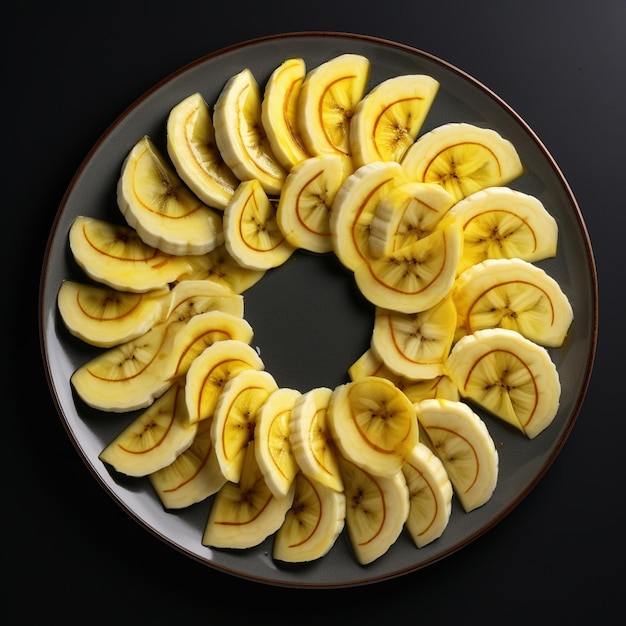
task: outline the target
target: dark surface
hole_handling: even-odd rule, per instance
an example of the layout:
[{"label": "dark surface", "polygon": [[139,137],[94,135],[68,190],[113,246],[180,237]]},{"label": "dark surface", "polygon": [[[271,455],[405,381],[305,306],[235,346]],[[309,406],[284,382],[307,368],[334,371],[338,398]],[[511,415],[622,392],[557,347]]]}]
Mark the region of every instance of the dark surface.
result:
[{"label": "dark surface", "polygon": [[[12,7],[4,24],[11,25],[3,40],[5,74],[4,111],[5,184],[11,194],[4,208],[8,221],[4,262],[9,282],[3,301],[19,304],[4,311],[7,364],[4,452],[8,495],[5,499],[5,608],[13,623],[33,623],[53,617],[134,623],[164,623],[173,619],[238,624],[261,616],[286,621],[342,623],[394,618],[403,613],[422,623],[454,623],[469,617],[478,623],[521,623],[548,618],[567,624],[616,623],[620,608],[618,571],[624,556],[621,497],[624,429],[620,359],[626,345],[621,331],[623,278],[621,255],[626,224],[623,192],[626,94],[625,4],[620,0],[529,2],[503,7],[501,2],[387,3],[378,13],[359,2],[320,2],[295,12],[293,3],[220,5],[191,2],[168,10],[148,3],[110,3],[87,13],[57,4],[40,10]],[[596,362],[587,397],[571,435],[550,470],[519,506],[493,529],[456,554],[415,573],[369,587],[319,591],[275,588],[224,575],[181,555],[138,526],[97,484],[72,446],[57,415],[46,384],[38,340],[38,283],[49,229],[71,178],[102,133],[134,100],[180,67],[231,44],[265,35],[302,30],[346,31],[391,39],[434,54],[474,76],[504,99],[534,130],[560,166],[580,205],[595,251],[600,286],[600,329]]]}]

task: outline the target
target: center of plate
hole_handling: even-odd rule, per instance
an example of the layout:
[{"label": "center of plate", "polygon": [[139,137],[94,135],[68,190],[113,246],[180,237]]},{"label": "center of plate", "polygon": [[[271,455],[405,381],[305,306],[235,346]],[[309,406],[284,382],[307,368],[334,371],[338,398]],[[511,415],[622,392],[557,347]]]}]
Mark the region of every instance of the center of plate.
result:
[{"label": "center of plate", "polygon": [[254,330],[253,346],[258,350],[268,372],[272,374],[280,387],[291,387],[303,393],[313,388],[322,386],[332,388],[349,380],[347,369],[369,347],[374,320],[374,307],[360,293],[354,281],[353,274],[343,267],[334,254],[315,254],[299,250],[283,265],[268,271],[260,281],[244,293],[244,316]]}]

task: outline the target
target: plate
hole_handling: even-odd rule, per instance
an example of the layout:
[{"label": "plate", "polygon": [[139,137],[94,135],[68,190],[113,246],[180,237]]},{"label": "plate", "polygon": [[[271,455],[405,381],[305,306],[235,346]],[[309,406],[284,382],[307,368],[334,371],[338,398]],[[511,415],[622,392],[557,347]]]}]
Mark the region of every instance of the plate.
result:
[{"label": "plate", "polygon": [[[273,585],[291,587],[341,587],[367,584],[397,577],[429,565],[451,555],[491,529],[533,489],[555,459],[573,428],[589,383],[597,341],[597,280],[592,249],[581,212],[560,169],[537,136],[510,106],[471,76],[441,59],[406,45],[370,36],[345,33],[303,32],[281,34],[247,41],[203,57],[172,74],[133,103],[98,140],[72,180],[56,215],[44,258],[40,296],[40,329],[43,358],[51,392],[67,434],[99,484],[135,521],[175,549],[200,562],[228,574]],[[122,162],[138,138],[147,134],[163,147],[167,115],[173,106],[197,90],[212,104],[228,78],[247,66],[262,86],[274,68],[287,58],[301,56],[309,69],[337,55],[349,52],[365,55],[371,60],[370,88],[390,76],[422,72],[439,80],[440,88],[421,132],[447,122],[466,122],[494,129],[514,143],[527,171],[509,186],[539,198],[559,224],[559,243],[557,257],[537,263],[559,282],[573,305],[574,319],[565,346],[550,351],[562,383],[561,405],[552,425],[532,441],[488,415],[481,414],[496,444],[500,459],[500,474],[496,489],[488,504],[466,515],[455,498],[449,524],[442,537],[419,550],[405,532],[385,555],[365,567],[355,562],[345,530],[327,555],[311,563],[285,566],[271,559],[271,537],[256,548],[240,551],[212,550],[200,544],[211,498],[179,512],[166,512],[146,479],[124,478],[109,472],[97,457],[102,450],[131,420],[128,414],[104,416],[76,402],[69,382],[72,372],[96,352],[67,333],[56,307],[56,295],[63,279],[85,279],[68,252],[68,233],[72,220],[79,214],[120,222],[121,215],[116,203],[116,186]],[[245,316],[255,330],[254,344],[279,385],[306,391],[317,386],[333,387],[347,380],[347,368],[369,346],[374,310],[359,294],[352,277],[333,256],[298,252],[286,264],[271,271],[244,294]]]}]

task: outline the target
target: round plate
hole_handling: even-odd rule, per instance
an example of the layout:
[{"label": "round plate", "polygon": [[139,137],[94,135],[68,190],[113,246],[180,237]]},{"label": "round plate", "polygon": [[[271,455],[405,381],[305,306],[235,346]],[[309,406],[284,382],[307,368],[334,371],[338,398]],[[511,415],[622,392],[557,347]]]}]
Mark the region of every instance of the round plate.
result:
[{"label": "round plate", "polygon": [[[438,58],[402,44],[376,38],[345,33],[286,33],[241,43],[197,60],[156,85],[119,117],[95,145],[72,180],[55,220],[46,252],[42,274],[40,328],[43,356],[48,374],[50,388],[69,438],[101,486],[139,523],[177,550],[207,565],[236,576],[280,586],[303,587],[336,587],[360,585],[396,577],[426,566],[462,548],[494,526],[526,496],[554,461],[573,427],[587,388],[595,354],[597,334],[597,282],[592,251],[583,218],[569,187],[553,158],[523,120],[495,94],[464,72]],[[311,68],[337,55],[348,52],[366,55],[371,61],[370,88],[391,76],[422,72],[439,80],[440,88],[421,133],[441,124],[462,121],[494,129],[516,145],[526,172],[509,186],[538,197],[559,224],[558,256],[538,264],[558,282],[572,303],[574,318],[565,346],[550,351],[562,383],[561,406],[552,425],[532,441],[488,415],[481,414],[497,446],[501,469],[496,489],[488,504],[466,515],[454,497],[450,523],[441,538],[418,550],[405,531],[387,553],[370,565],[361,567],[353,557],[345,530],[327,555],[311,563],[286,566],[271,560],[272,537],[255,548],[241,551],[211,550],[200,543],[212,498],[179,512],[166,512],[147,481],[111,474],[98,458],[99,453],[135,416],[127,414],[104,414],[87,408],[75,399],[69,382],[72,372],[97,352],[67,333],[56,307],[56,295],[63,279],[85,280],[68,250],[68,233],[72,220],[80,214],[121,222],[121,215],[116,203],[116,185],[124,158],[139,138],[148,134],[160,147],[164,147],[166,120],[171,108],[192,92],[199,91],[211,105],[227,80],[246,66],[251,69],[261,87],[274,69],[287,58],[299,56]],[[297,253],[283,266],[273,270],[244,294],[245,316],[255,330],[254,344],[279,385],[294,387],[303,392],[317,386],[333,387],[348,380],[346,368],[368,347],[373,323],[373,308],[360,296],[350,273],[345,271],[334,256]]]}]

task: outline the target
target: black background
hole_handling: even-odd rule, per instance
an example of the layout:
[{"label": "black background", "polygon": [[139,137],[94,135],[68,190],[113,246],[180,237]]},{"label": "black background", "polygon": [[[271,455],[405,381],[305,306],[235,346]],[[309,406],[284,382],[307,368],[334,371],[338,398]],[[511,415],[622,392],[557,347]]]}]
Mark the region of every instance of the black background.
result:
[{"label": "black background", "polygon": [[[319,1],[301,4],[290,2],[127,2],[91,4],[47,3],[36,8],[12,2],[4,11],[2,121],[3,189],[10,192],[3,205],[4,350],[2,465],[3,570],[2,609],[14,624],[33,624],[56,617],[69,623],[163,624],[172,621],[221,624],[271,617],[278,623],[366,623],[409,619],[416,624],[505,623],[616,624],[621,610],[620,577],[624,555],[624,342],[623,318],[626,151],[626,3],[622,0],[526,0],[522,2]],[[549,149],[573,189],[594,245],[600,290],[599,340],[594,371],[582,411],[560,455],[534,490],[493,529],[457,553],[423,570],[372,586],[327,590],[283,589],[228,576],[185,557],[144,530],[116,505],[91,476],[67,437],[48,391],[38,340],[38,294],[40,271],[49,230],[71,178],[99,137],[134,100],[182,66],[226,46],[265,35],[312,30],[366,34],[401,42],[442,58],[477,78],[517,111]]]}]

